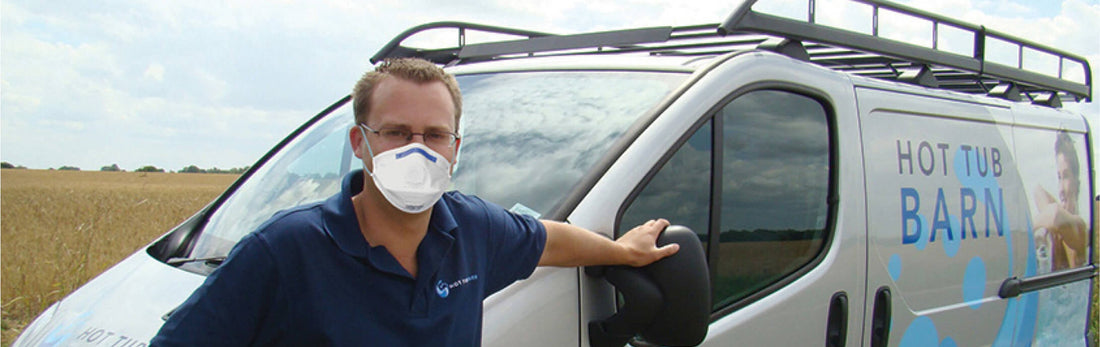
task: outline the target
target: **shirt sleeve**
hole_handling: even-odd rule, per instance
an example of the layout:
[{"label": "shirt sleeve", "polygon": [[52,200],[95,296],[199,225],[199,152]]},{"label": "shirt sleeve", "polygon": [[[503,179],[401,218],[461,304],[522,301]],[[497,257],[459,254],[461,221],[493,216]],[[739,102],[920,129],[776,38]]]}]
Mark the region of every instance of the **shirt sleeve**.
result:
[{"label": "shirt sleeve", "polygon": [[546,243],[546,231],[544,225],[533,217],[510,212],[497,205],[486,202],[490,228],[489,239],[489,281],[487,287],[486,297],[506,287],[516,281],[529,277],[537,267]]},{"label": "shirt sleeve", "polygon": [[226,261],[208,277],[202,285],[171,315],[151,342],[150,346],[245,346],[270,341],[272,331],[264,331],[260,327],[271,326],[271,322],[264,322],[268,317],[277,316],[270,314],[278,292],[276,265],[270,251],[259,236],[253,233],[242,239],[229,254]]}]

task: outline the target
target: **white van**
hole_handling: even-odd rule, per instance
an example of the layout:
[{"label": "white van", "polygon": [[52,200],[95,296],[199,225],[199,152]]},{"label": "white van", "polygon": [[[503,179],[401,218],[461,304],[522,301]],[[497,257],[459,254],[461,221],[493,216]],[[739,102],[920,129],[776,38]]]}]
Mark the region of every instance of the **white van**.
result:
[{"label": "white van", "polygon": [[[371,60],[416,55],[437,62],[456,75],[464,95],[463,145],[454,179],[455,188],[519,212],[576,224],[612,237],[645,220],[661,216],[676,224],[661,241],[683,243],[682,253],[646,268],[545,268],[484,301],[483,344],[490,346],[738,345],[743,346],[1077,346],[1096,343],[1087,326],[1097,268],[1094,259],[1095,168],[1089,152],[1093,138],[1084,117],[1061,110],[1061,103],[1092,100],[1091,69],[1084,58],[980,27],[891,3],[869,1],[870,12],[888,11],[973,35],[974,53],[962,55],[814,24],[812,6],[804,21],[755,12],[748,0],[720,24],[563,35],[453,22],[416,26],[393,40]],[[217,267],[237,241],[279,210],[325,198],[337,192],[340,177],[359,167],[348,144],[347,130],[353,123],[349,97],[344,97],[305,123],[262,158],[219,198],[177,227],[44,311],[14,345],[145,346],[167,317]],[[985,60],[987,39],[1055,57],[1063,67],[1055,77]],[[455,47],[423,49],[402,45],[408,37],[431,30],[455,30],[460,35]],[[465,44],[468,30],[515,36],[516,40]]]}]

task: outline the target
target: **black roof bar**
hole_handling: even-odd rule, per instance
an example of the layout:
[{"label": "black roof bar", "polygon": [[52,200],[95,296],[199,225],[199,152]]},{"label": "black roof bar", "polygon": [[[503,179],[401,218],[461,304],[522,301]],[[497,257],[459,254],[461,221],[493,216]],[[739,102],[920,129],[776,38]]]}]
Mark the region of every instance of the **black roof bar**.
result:
[{"label": "black roof bar", "polygon": [[[904,60],[962,70],[996,78],[1064,92],[1078,99],[1092,100],[1091,70],[1087,60],[1079,56],[988,29],[902,5],[880,0],[855,0],[872,6],[874,14],[874,31],[871,35],[755,12],[750,9],[757,0],[746,0],[728,17],[719,30],[724,35],[743,32],[766,33],[778,36],[833,45],[900,58]],[[969,57],[936,49],[901,42],[877,36],[877,18],[880,7],[905,15],[932,22],[934,30],[938,24],[946,24],[974,34],[974,57]],[[1023,59],[1021,53],[1017,67],[1010,67],[985,60],[986,40],[989,36],[1016,45],[1021,52],[1026,48],[1059,57],[1060,66],[1069,61],[1079,63],[1084,71],[1085,83],[1074,82],[1062,78],[1063,71],[1059,68],[1059,77],[1052,77],[1023,69]],[[813,0],[808,0],[812,3],[809,10],[813,12]],[[933,43],[939,38],[933,37]]]},{"label": "black roof bar", "polygon": [[507,41],[465,45],[459,53],[458,58],[466,60],[481,60],[497,56],[521,53],[546,52],[606,46],[628,48],[636,44],[666,42],[671,36],[673,27],[656,27],[654,28],[646,28],[592,33],[572,35],[537,37],[524,40]]},{"label": "black roof bar", "polygon": [[[467,29],[489,33],[519,36],[530,38],[550,36],[554,34],[527,30],[461,22],[448,21],[428,23],[411,28],[399,34],[379,50],[370,60],[373,65],[387,58],[408,57],[421,57],[439,64],[444,64],[454,60],[446,58],[457,57],[462,47],[466,46],[465,37]],[[416,34],[430,30],[448,28],[458,29],[459,35],[457,44],[454,48],[435,49],[431,50],[411,48],[399,45],[405,40]]]},{"label": "black roof bar", "polygon": [[[460,22],[437,22],[414,27],[398,35],[371,58],[372,64],[393,57],[422,57],[438,64],[460,64],[479,61],[535,56],[646,53],[653,55],[691,56],[724,54],[735,51],[756,49],[771,50],[805,59],[804,50],[812,62],[832,69],[880,79],[915,82],[936,88],[975,94],[986,94],[996,85],[1011,83],[1029,98],[1057,99],[1079,101],[1092,99],[1092,76],[1088,61],[1080,56],[953,19],[882,0],[853,0],[872,6],[873,14],[872,35],[814,24],[813,15],[815,0],[809,0],[808,21],[801,21],[755,12],[751,8],[758,0],[746,0],[723,23],[673,27],[658,27],[566,35]],[[892,40],[878,36],[878,15],[881,9],[927,21],[932,23],[932,48]],[[973,57],[938,49],[938,27],[943,24],[974,35]],[[402,46],[403,41],[417,34],[434,29],[458,29],[458,40],[454,46],[430,49]],[[1016,68],[993,62],[986,59],[986,38],[1003,41],[1016,46],[1019,52]],[[1044,53],[1059,58],[1057,78],[1022,68],[1025,49]],[[468,44],[466,40],[467,30],[515,36],[521,39]],[[1079,64],[1084,75],[1084,84],[1063,77],[1067,62]],[[767,43],[776,39],[798,41],[804,49],[773,46]]]}]

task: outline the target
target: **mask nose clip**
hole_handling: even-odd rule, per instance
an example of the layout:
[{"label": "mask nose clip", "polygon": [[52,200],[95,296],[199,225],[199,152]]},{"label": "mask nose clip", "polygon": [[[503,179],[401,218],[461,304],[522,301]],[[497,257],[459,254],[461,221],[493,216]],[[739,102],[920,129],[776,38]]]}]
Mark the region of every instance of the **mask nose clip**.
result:
[{"label": "mask nose clip", "polygon": [[410,155],[415,154],[420,154],[428,160],[434,163],[437,161],[437,157],[428,153],[428,152],[423,149],[419,147],[412,147],[405,151],[396,154],[396,159],[401,159]]}]

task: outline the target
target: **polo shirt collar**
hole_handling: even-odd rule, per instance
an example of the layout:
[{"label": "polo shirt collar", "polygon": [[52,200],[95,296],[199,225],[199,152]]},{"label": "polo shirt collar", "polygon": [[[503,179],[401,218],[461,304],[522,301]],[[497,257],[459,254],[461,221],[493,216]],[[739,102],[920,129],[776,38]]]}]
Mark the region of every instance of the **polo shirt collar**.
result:
[{"label": "polo shirt collar", "polygon": [[[343,252],[352,257],[370,259],[371,248],[360,232],[359,224],[351,198],[362,191],[364,182],[364,170],[353,170],[342,179],[340,192],[327,200],[323,205],[326,216],[325,221],[325,231]],[[421,244],[421,251],[432,250],[428,252],[418,252],[421,259],[421,273],[429,275],[435,272],[437,265],[453,243],[458,225],[447,202],[453,192],[448,192],[434,205],[429,224],[429,230]]]},{"label": "polo shirt collar", "polygon": [[367,258],[369,246],[365,239],[359,231],[359,224],[351,197],[363,190],[363,170],[357,170],[348,174],[342,179],[340,192],[326,200],[323,206],[325,231],[328,235],[344,253],[357,258]]}]

